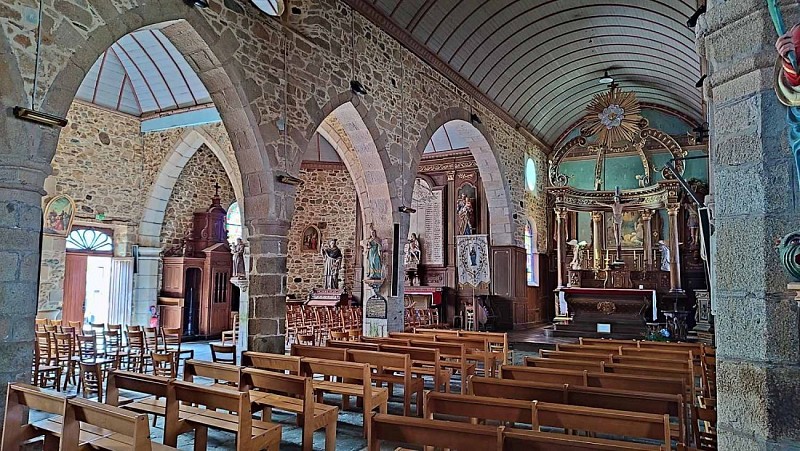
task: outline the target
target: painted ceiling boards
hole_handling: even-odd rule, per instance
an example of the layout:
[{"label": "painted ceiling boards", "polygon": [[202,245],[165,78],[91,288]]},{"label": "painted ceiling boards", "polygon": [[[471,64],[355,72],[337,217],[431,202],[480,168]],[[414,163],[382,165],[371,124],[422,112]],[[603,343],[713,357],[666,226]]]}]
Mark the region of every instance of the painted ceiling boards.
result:
[{"label": "painted ceiling boards", "polygon": [[623,89],[635,92],[641,102],[666,107],[699,122],[703,116],[701,90],[694,86],[700,76],[700,62],[694,46],[694,30],[687,27],[686,22],[697,7],[696,0],[618,0],[611,2],[592,0],[367,0],[384,16],[406,31],[419,43],[432,52],[548,145],[554,145],[561,133],[583,116],[585,106],[594,95],[608,88],[598,83],[606,69]]}]

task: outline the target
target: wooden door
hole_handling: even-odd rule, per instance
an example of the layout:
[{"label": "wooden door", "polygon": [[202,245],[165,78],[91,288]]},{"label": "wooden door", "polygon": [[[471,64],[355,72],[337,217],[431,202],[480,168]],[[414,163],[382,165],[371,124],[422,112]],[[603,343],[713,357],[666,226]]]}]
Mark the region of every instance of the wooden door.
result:
[{"label": "wooden door", "polygon": [[230,330],[230,313],[231,309],[230,302],[230,273],[225,269],[222,270],[215,268],[212,272],[211,278],[212,290],[210,294],[210,325],[209,335],[216,335],[225,330]]},{"label": "wooden door", "polygon": [[88,255],[66,252],[66,259],[63,293],[62,316],[63,324],[67,324],[68,321],[79,321],[83,322],[84,316],[84,307],[86,295],[86,284]]}]

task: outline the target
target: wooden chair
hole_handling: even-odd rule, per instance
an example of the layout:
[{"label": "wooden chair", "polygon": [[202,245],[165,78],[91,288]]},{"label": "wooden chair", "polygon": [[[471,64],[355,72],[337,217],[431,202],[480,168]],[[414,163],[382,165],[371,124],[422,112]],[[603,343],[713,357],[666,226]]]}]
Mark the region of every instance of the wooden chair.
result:
[{"label": "wooden chair", "polygon": [[231,312],[232,330],[223,331],[221,337],[221,341],[224,346],[229,341],[234,345],[236,345],[238,339],[240,326],[239,321],[239,312]]},{"label": "wooden chair", "polygon": [[296,414],[298,419],[298,425],[302,427],[302,446],[304,451],[311,451],[313,447],[313,432],[320,429],[325,428],[325,451],[335,451],[338,408],[315,402],[313,387],[311,379],[304,377],[251,368],[243,368],[240,391],[250,391],[251,400],[264,410],[263,418],[270,422],[272,409],[283,411]]},{"label": "wooden chair", "polygon": [[140,329],[138,330],[134,329],[126,332],[128,339],[128,356],[126,369],[142,373],[146,372],[148,366],[152,364],[150,356],[145,341],[144,332]]},{"label": "wooden chair", "polygon": [[275,354],[250,351],[246,351],[242,353],[241,361],[243,366],[296,375],[300,374],[301,368],[301,358],[297,356],[288,356],[281,354]]},{"label": "wooden chair", "polygon": [[124,346],[122,338],[121,326],[117,325],[109,325],[109,329],[105,331],[104,341],[105,343],[105,356],[108,358],[113,360],[113,365],[115,369],[120,368],[130,363],[128,362],[129,353],[126,347]]},{"label": "wooden chair", "polygon": [[83,326],[83,322],[81,321],[68,321],[68,325],[69,327],[73,327],[76,331],[81,331]]},{"label": "wooden chair", "polygon": [[144,335],[145,344],[149,352],[157,352],[161,350],[160,339],[160,335],[157,329],[152,327],[146,327],[143,329]]},{"label": "wooden chair", "polygon": [[182,341],[182,332],[180,328],[165,328],[161,327],[161,334],[163,346],[163,351],[172,352],[176,360],[176,370],[179,370],[180,364],[180,360],[194,359],[194,354],[193,350],[181,349]]},{"label": "wooden chair", "polygon": [[50,387],[60,392],[61,366],[51,364],[54,362],[52,346],[49,333],[45,332],[35,332],[36,345],[34,349],[33,372],[32,370],[33,380],[33,385],[45,388]]},{"label": "wooden chair", "polygon": [[80,380],[79,384],[82,388],[82,396],[85,398],[89,398],[88,394],[93,392],[96,393],[98,402],[103,402],[103,371],[100,364],[93,362],[85,362],[82,361],[78,362],[79,370],[79,376]]},{"label": "wooden chair", "polygon": [[[166,406],[166,423],[164,433],[164,443],[170,446],[176,446],[178,435],[191,430],[195,431],[195,449],[206,449],[208,428],[231,432],[236,435],[236,450],[241,451],[253,451],[265,449],[279,449],[281,437],[281,426],[273,423],[252,419],[250,392],[241,392],[190,383],[176,380],[171,383]],[[228,412],[219,412],[220,409]]]},{"label": "wooden chair", "polygon": [[93,331],[97,341],[97,349],[98,355],[105,356],[105,334],[106,328],[104,323],[90,323],[90,327],[92,331]]},{"label": "wooden chair", "polygon": [[235,365],[237,353],[235,344],[231,345],[220,344],[214,343],[209,343],[212,358],[212,362],[224,363],[231,364]]},{"label": "wooden chair", "polygon": [[175,378],[177,374],[177,365],[175,355],[171,352],[157,352],[151,351],[150,355],[153,365],[153,375],[162,377]]},{"label": "wooden chair", "polygon": [[55,356],[54,363],[61,368],[61,373],[64,377],[63,390],[66,390],[68,384],[71,380],[72,385],[76,383],[75,377],[76,361],[75,348],[73,342],[73,338],[72,334],[54,333],[53,335],[54,341],[53,348],[55,352]]}]

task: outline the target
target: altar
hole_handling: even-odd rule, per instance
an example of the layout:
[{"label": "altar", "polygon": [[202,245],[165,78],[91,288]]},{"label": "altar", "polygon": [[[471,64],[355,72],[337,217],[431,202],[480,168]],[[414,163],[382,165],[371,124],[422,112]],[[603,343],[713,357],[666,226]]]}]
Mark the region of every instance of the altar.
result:
[{"label": "altar", "polygon": [[547,335],[557,337],[599,337],[621,339],[640,339],[647,331],[647,323],[658,319],[658,312],[656,291],[651,289],[582,288],[564,288],[559,291],[564,297],[571,319],[554,325],[545,331]]}]

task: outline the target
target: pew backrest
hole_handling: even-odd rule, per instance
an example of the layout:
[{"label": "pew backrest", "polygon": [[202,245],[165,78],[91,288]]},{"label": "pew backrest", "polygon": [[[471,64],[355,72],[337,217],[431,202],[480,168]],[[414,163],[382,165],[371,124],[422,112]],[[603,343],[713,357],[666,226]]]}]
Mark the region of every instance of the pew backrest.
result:
[{"label": "pew backrest", "polygon": [[435,392],[429,392],[426,396],[424,404],[424,417],[430,419],[436,419],[437,415],[443,415],[449,417],[460,417],[471,420],[491,420],[505,422],[531,424],[532,406],[531,400],[505,399],[477,396],[466,396],[458,394]]},{"label": "pew backrest", "polygon": [[28,409],[51,414],[64,416],[67,398],[62,394],[42,389],[32,385],[21,383],[9,383],[7,387],[5,414],[3,425],[2,438],[0,442],[0,449],[17,450],[26,441],[44,434],[45,433],[28,424]]},{"label": "pew backrest", "polygon": [[596,438],[580,437],[515,429],[507,429],[502,434],[497,450],[508,451],[658,451],[663,450],[660,446],[608,440]]},{"label": "pew backrest", "polygon": [[79,450],[79,444],[81,423],[97,427],[117,433],[130,439],[130,443],[120,441],[118,436],[113,439],[119,445],[129,445],[131,450],[142,451],[151,449],[150,434],[147,415],[134,412],[117,407],[81,398],[73,398],[68,400],[63,421],[63,431],[61,441],[61,449],[65,451]]},{"label": "pew backrest", "polygon": [[281,354],[277,354],[249,351],[244,351],[241,360],[243,366],[257,368],[265,370],[280,372],[287,372],[290,374],[298,375],[300,372],[300,357],[294,356],[289,356]]},{"label": "pew backrest", "polygon": [[527,367],[562,369],[583,371],[584,370],[588,371],[603,372],[604,365],[604,361],[590,361],[576,360],[554,359],[547,358],[525,357],[524,362]]},{"label": "pew backrest", "polygon": [[203,406],[209,409],[219,409],[238,414],[238,426],[237,437],[243,437],[250,438],[252,429],[252,414],[249,393],[224,389],[212,386],[200,385],[189,382],[174,380],[171,385],[170,395],[167,399],[166,411],[167,415],[166,425],[177,425],[179,421],[179,402]]},{"label": "pew backrest", "polygon": [[367,420],[371,422],[371,435],[368,446],[368,451],[380,451],[380,445],[381,441],[397,442],[407,444],[464,450],[489,450],[497,448],[500,434],[505,427],[468,424],[455,422],[384,414],[374,414]]},{"label": "pew backrest", "polygon": [[302,358],[310,358],[330,360],[339,360],[344,361],[348,358],[346,357],[347,349],[325,347],[321,347],[306,345],[293,344],[291,350],[291,356],[298,356]]},{"label": "pew backrest", "polygon": [[240,381],[241,367],[232,364],[218,363],[192,359],[184,361],[184,381],[189,382],[193,382],[195,377],[201,377],[215,380],[216,381],[223,381],[238,386]]},{"label": "pew backrest", "polygon": [[500,369],[500,378],[514,380],[533,381],[543,383],[549,383],[566,384],[583,386],[587,386],[587,371],[583,370],[568,370],[544,368],[504,365]]},{"label": "pew backrest", "polygon": [[375,343],[360,342],[337,340],[328,340],[326,344],[327,347],[342,349],[351,349],[362,350],[379,351],[380,345],[381,344]]},{"label": "pew backrest", "polygon": [[314,413],[314,404],[313,389],[311,379],[302,376],[285,374],[256,368],[243,368],[240,386],[240,391],[254,390],[283,395],[291,397],[297,397],[303,400],[303,414],[308,418],[312,418]]},{"label": "pew backrest", "polygon": [[[598,362],[602,361],[608,363],[612,363],[614,355],[615,354],[609,353],[605,355],[594,353],[589,353],[565,351],[555,351],[542,349],[540,352],[540,358],[567,360],[593,362]],[[525,357],[526,361],[533,357]]]},{"label": "pew backrest", "polygon": [[160,376],[150,375],[119,370],[111,370],[107,377],[107,384],[106,403],[113,406],[119,406],[119,390],[122,389],[128,391],[161,397],[166,397],[168,394],[170,378]]}]

